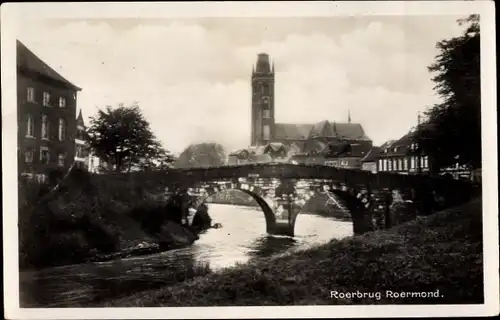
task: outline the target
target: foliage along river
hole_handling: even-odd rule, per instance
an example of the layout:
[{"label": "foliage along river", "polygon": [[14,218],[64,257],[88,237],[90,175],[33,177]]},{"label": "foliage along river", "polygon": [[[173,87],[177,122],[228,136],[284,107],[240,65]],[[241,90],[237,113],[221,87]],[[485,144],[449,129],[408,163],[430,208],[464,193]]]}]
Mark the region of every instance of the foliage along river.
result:
[{"label": "foliage along river", "polygon": [[21,272],[20,277],[20,289],[21,307],[93,307],[103,300],[116,298],[137,291],[146,290],[169,284],[165,276],[168,269],[180,264],[191,264],[198,262],[207,262],[214,271],[248,261],[250,258],[266,257],[308,247],[315,244],[324,243],[334,238],[342,238],[353,234],[352,223],[312,214],[300,214],[297,219],[295,229],[295,237],[268,236],[265,231],[265,218],[259,208],[229,205],[209,204],[209,212],[214,223],[220,223],[224,226],[219,229],[210,229],[200,235],[200,239],[189,247],[150,255],[140,256],[98,263],[90,263],[58,267],[37,271]]}]

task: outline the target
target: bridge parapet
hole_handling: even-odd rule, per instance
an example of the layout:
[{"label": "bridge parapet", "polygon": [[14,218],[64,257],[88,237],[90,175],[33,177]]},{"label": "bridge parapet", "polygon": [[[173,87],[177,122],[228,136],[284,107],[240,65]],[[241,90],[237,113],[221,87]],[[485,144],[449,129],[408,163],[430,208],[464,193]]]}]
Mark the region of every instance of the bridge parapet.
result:
[{"label": "bridge parapet", "polygon": [[386,215],[385,221],[389,221],[388,211],[395,198],[400,197],[405,201],[410,201],[418,207],[420,212],[433,211],[428,204],[435,202],[439,197],[448,199],[447,206],[458,201],[465,201],[472,188],[470,183],[438,177],[403,175],[382,172],[375,174],[366,171],[342,169],[322,165],[264,164],[253,164],[251,165],[227,166],[211,168],[175,169],[159,173],[132,173],[129,178],[149,184],[159,184],[172,190],[186,190],[204,197],[208,194],[229,189],[239,189],[251,195],[262,206],[264,211],[273,211],[273,217],[267,212],[266,221],[272,226],[277,203],[283,207],[284,201],[291,202],[289,220],[292,230],[297,213],[310,198],[319,193],[334,195],[341,198],[353,217],[353,221],[357,217],[367,225],[371,224],[372,216]]}]

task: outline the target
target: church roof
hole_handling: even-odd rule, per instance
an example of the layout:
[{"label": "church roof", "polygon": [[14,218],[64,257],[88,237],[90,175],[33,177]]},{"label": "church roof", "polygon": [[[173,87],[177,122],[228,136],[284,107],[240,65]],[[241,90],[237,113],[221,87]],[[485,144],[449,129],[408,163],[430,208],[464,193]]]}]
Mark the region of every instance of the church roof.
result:
[{"label": "church roof", "polygon": [[34,72],[63,84],[64,85],[75,90],[80,91],[81,89],[63,77],[57,72],[44,62],[30,50],[22,43],[17,39],[17,66],[18,70],[23,69]]},{"label": "church roof", "polygon": [[311,130],[313,126],[312,124],[299,124],[279,123],[275,123],[275,139],[305,140],[307,139]]},{"label": "church roof", "polygon": [[366,135],[362,126],[358,123],[338,123],[325,120],[314,124],[300,124],[276,123],[275,128],[275,138],[280,139],[297,140],[306,139],[314,137],[336,137],[351,140],[362,140],[367,141],[371,139]]}]

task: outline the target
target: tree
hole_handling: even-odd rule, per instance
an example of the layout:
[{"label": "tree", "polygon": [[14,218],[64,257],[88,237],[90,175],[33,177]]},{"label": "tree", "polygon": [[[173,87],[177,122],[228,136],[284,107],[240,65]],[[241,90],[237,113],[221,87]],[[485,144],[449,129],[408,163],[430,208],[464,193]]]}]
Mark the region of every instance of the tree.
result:
[{"label": "tree", "polygon": [[463,35],[438,42],[436,46],[439,51],[433,64],[428,67],[429,71],[436,74],[432,79],[436,84],[434,89],[442,99],[442,103],[435,105],[426,112],[427,120],[417,128],[416,137],[420,151],[428,155],[431,169],[435,173],[441,169],[458,163],[472,169],[481,167],[481,112],[480,89],[480,31],[478,15],[471,15],[466,19],[458,20],[458,24],[466,26]]},{"label": "tree", "polygon": [[96,156],[111,164],[113,164],[116,172],[130,171],[132,167],[151,166],[157,166],[162,161],[171,163],[168,152],[164,150],[159,142],[151,130],[148,122],[143,115],[137,103],[135,101],[131,107],[126,107],[121,103],[115,110],[108,105],[105,110],[99,110],[97,116],[91,119],[89,128],[87,132],[90,147]]},{"label": "tree", "polygon": [[181,168],[211,167],[224,165],[226,157],[224,149],[221,144],[213,143],[201,143],[199,144],[193,144],[186,148],[179,156],[175,164],[176,167]]}]

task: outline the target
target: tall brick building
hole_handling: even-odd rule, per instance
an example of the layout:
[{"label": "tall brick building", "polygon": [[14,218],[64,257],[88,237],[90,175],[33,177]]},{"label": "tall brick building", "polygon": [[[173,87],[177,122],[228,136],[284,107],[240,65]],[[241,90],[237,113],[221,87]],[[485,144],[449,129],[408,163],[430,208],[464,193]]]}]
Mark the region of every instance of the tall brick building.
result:
[{"label": "tall brick building", "polygon": [[275,117],[275,72],[274,63],[270,64],[269,55],[260,52],[255,66],[252,71],[251,83],[252,89],[251,146],[258,146],[266,145],[270,143],[281,143],[286,146],[287,150],[296,153],[303,153],[316,154],[321,153],[332,145],[336,145],[344,143],[351,145],[352,156],[362,158],[372,147],[372,141],[366,134],[361,124],[351,122],[350,113],[347,122],[338,122],[325,120],[314,124],[303,124],[277,123]]},{"label": "tall brick building", "polygon": [[22,43],[17,40],[17,97],[18,143],[18,163],[20,172],[36,174],[45,173],[50,169],[67,168],[72,165],[75,155],[76,116],[77,94],[81,89],[70,82],[63,77],[39,58]]}]

